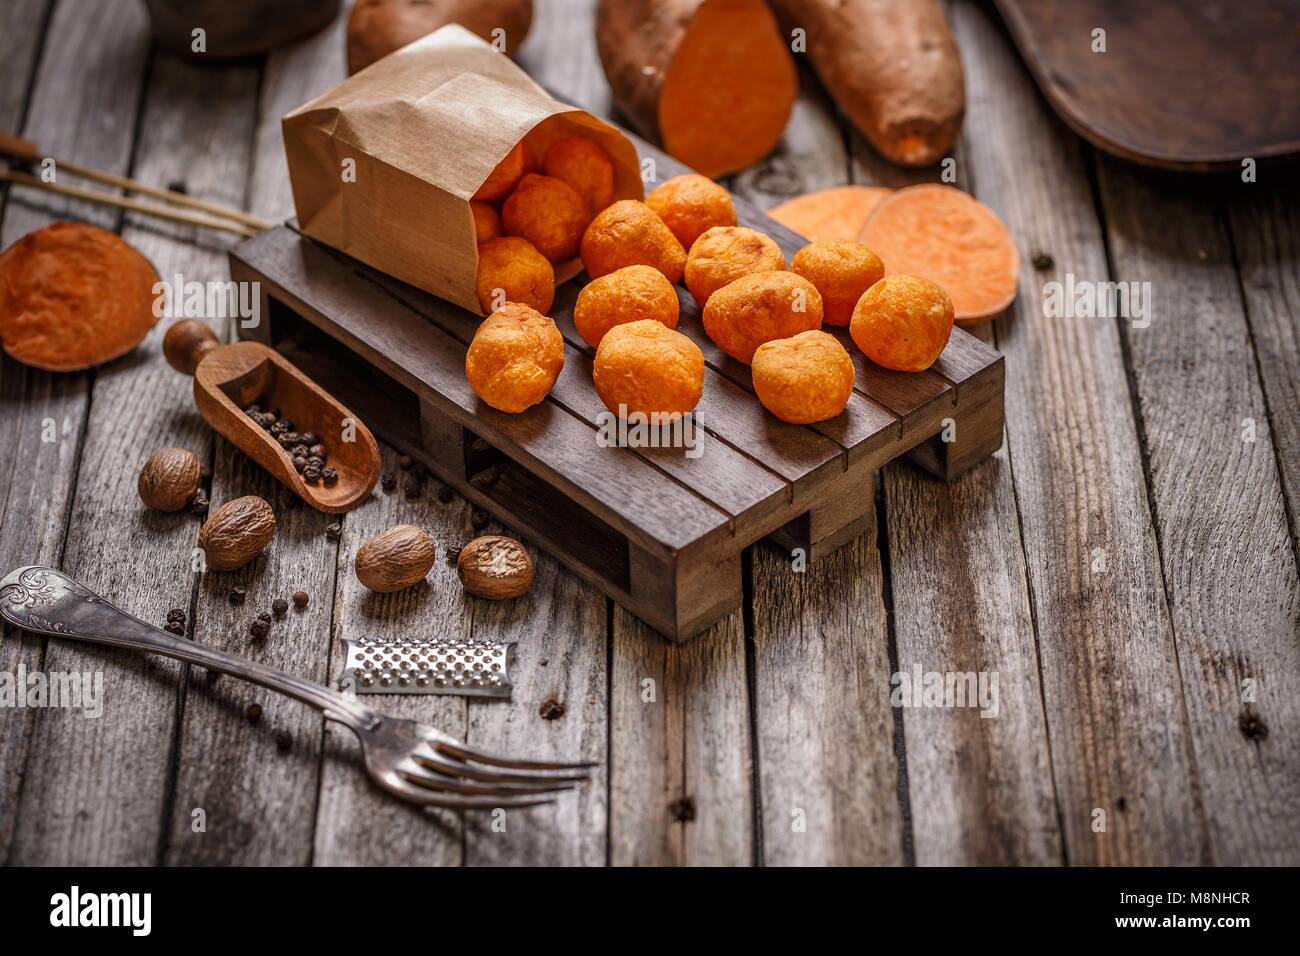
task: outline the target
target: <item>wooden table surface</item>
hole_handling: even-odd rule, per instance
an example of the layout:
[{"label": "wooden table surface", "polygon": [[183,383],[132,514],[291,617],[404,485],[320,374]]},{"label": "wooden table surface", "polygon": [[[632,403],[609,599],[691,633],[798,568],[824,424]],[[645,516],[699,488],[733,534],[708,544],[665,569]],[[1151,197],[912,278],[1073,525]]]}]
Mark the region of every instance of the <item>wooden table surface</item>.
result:
[{"label": "wooden table surface", "polygon": [[[295,702],[197,668],[8,631],[0,647],[0,669],[103,673],[104,716],[57,709],[0,709],[0,858],[10,864],[164,863],[659,864],[1300,864],[1300,657],[1296,522],[1300,509],[1300,201],[1293,168],[1261,166],[1256,183],[1152,174],[1093,152],[1049,113],[993,13],[977,3],[955,0],[950,9],[965,64],[969,113],[955,158],[956,183],[996,209],[1017,239],[1023,259],[1019,301],[980,334],[1007,355],[1006,440],[997,456],[949,486],[898,463],[879,474],[877,528],[803,573],[766,542],[746,555],[746,608],[690,643],[672,647],[540,552],[529,599],[500,605],[467,599],[444,561],[421,587],[392,596],[367,594],[351,572],[358,545],[397,521],[424,526],[443,548],[473,537],[472,510],[462,499],[384,493],[344,518],[339,542],[324,535],[332,518],[308,509],[205,425],[159,348],[166,321],[130,356],[88,373],[46,374],[4,359],[0,380],[0,565],[53,564],[149,622],[186,608],[193,638],[322,681],[338,677],[340,638],[470,633],[519,641],[518,683],[511,703],[394,696],[382,702],[492,750],[597,761],[593,783],[550,807],[506,815],[425,813],[383,796],[361,772],[351,736]],[[0,128],[20,130],[50,154],[187,190],[276,220],[292,213],[278,117],[344,77],[342,21],[305,43],[236,65],[197,66],[154,50],[139,0],[36,0],[0,7]],[[259,493],[280,515],[275,544],[249,569],[193,573],[198,518],[146,512],[135,493],[137,471],[154,449],[187,446],[213,467],[212,502]],[[783,145],[763,164],[731,178],[730,188],[765,205],[807,190],[853,181],[891,185],[938,179],[940,171],[889,168],[839,119],[807,75]],[[2,244],[56,219],[78,217],[119,231],[169,278],[226,279],[225,238],[23,191],[3,197]],[[539,80],[599,115],[611,114],[585,0],[543,0],[519,61]],[[1044,316],[1043,284],[1066,280],[1150,282],[1152,322]],[[996,672],[999,711],[891,707],[892,673]],[[256,611],[300,588],[313,600],[256,647],[245,632]],[[226,600],[235,583],[250,591],[242,608]],[[545,700],[564,704],[558,720],[539,716]]]}]

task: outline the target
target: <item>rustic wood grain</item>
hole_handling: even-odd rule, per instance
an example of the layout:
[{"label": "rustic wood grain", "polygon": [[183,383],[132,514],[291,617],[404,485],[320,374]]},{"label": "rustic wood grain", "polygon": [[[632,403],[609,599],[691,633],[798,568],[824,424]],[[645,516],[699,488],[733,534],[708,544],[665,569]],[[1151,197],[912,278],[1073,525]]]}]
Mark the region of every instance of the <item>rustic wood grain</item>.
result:
[{"label": "rustic wood grain", "polygon": [[[343,671],[342,641],[359,639],[394,640],[433,636],[450,639],[471,636],[472,620],[454,569],[446,560],[439,560],[422,583],[390,595],[370,592],[357,580],[354,570],[355,553],[369,538],[397,524],[414,524],[431,536],[440,551],[471,538],[471,509],[460,497],[441,504],[433,493],[436,482],[428,480],[418,497],[408,500],[401,484],[390,493],[377,489],[373,501],[344,517],[337,562],[329,672],[331,684],[336,687]],[[319,865],[457,865],[463,862],[464,812],[424,809],[395,799],[371,783],[364,770],[355,736],[342,726],[327,724],[315,826],[313,862]],[[463,740],[467,729],[467,699],[440,695],[386,695],[376,704],[384,714],[419,720]],[[396,465],[397,453],[383,445],[385,471],[408,478]],[[507,828],[529,811],[508,811]]]},{"label": "rustic wood grain", "polygon": [[[904,829],[899,797],[899,766],[894,750],[894,717],[889,704],[889,654],[881,563],[873,520],[857,539],[798,571],[789,553],[764,544],[751,549],[754,722],[757,747],[763,862],[767,865],[904,863]],[[733,178],[732,189],[764,209],[800,193],[844,183],[848,168],[847,153],[830,105],[806,75],[785,134],[775,153],[756,168]],[[857,495],[875,495],[868,475]]]},{"label": "rustic wood grain", "polygon": [[293,201],[283,144],[281,117],[342,81],[347,75],[345,45],[346,24],[351,5],[343,4],[340,13],[327,28],[299,43],[271,51],[267,56],[262,83],[252,171],[248,184],[248,208],[256,214],[271,221],[282,221],[294,215]]},{"label": "rustic wood grain", "polygon": [[1300,258],[1300,191],[1283,169],[1264,168],[1262,181],[1235,190],[1228,205],[1228,219],[1254,350],[1270,415],[1269,424],[1288,507],[1293,543],[1300,552],[1300,418],[1289,411],[1300,406],[1300,272],[1294,265]]},{"label": "rustic wood grain", "polygon": [[612,634],[610,793],[609,820],[610,863],[614,865],[748,865],[754,862],[754,844],[751,741],[742,613],[737,611],[685,644],[669,645],[621,608],[615,607]]},{"label": "rustic wood grain", "polygon": [[[140,465],[155,449],[171,445],[192,449],[203,460],[211,459],[212,433],[194,409],[189,380],[176,374],[161,357],[162,321],[131,356],[98,370],[74,508],[69,527],[64,570],[146,621],[162,625],[169,608],[188,609],[195,584],[191,561],[200,519],[186,512],[167,516],[146,511],[134,489]],[[164,806],[169,788],[178,703],[175,666],[124,652],[95,653],[74,644],[50,643],[47,668],[68,670],[100,668],[104,673],[107,712],[92,734],[52,721],[38,725],[34,753],[78,753],[75,772],[54,760],[29,776],[22,800],[32,801],[50,827],[39,849],[43,860],[151,863],[158,857]],[[162,55],[154,61],[133,171],[140,180],[156,183],[184,177],[190,193],[226,202],[245,179],[258,71],[256,66],[212,72]],[[224,278],[224,256],[193,244],[193,228],[149,224],[128,225],[123,233],[168,279],[178,272],[190,279]],[[41,829],[23,827],[17,851],[22,859],[23,842]]]},{"label": "rustic wood grain", "polygon": [[[129,558],[153,544],[153,536],[183,540],[190,531],[183,516],[146,516],[135,492],[135,438],[152,430],[148,421],[128,415],[120,427],[103,425],[98,443],[79,456],[77,449],[91,426],[85,425],[92,374],[53,375],[26,370],[13,381],[41,415],[55,420],[60,440],[16,457],[6,497],[5,532],[6,562],[11,565],[44,559],[81,578],[111,600],[150,614],[168,608],[152,574],[132,574]],[[118,736],[117,720],[137,692],[155,692],[171,706],[166,681],[176,668],[109,651],[90,651],[51,640],[40,666],[47,671],[102,671],[104,676],[105,713],[99,720],[86,720],[77,711],[49,710],[4,715],[6,738],[16,716],[32,720],[24,770],[6,763],[4,773],[23,772],[22,790],[4,815],[13,821],[9,862],[152,862],[152,844],[124,803],[138,779],[151,778],[159,795],[166,771],[165,756],[156,766],[123,752],[132,742]],[[128,171],[136,114],[148,53],[144,10],[125,0],[104,7],[102,23],[73,3],[61,3],[53,11],[31,92],[23,134],[51,152],[119,172]],[[117,217],[100,207],[42,197],[39,205],[13,192],[5,208],[4,244],[57,218],[79,218],[114,229]],[[140,350],[97,371],[98,379],[122,378],[139,360]],[[104,458],[124,454],[131,458],[129,482]],[[79,103],[95,121],[69,122],[68,103]],[[40,418],[21,422],[29,442],[40,437]],[[3,373],[9,390],[10,370],[22,368],[6,359]],[[94,824],[78,815],[105,809]],[[64,524],[70,521],[75,534],[63,543]],[[101,408],[100,421],[112,423],[116,416]],[[10,508],[28,512],[10,524]],[[87,534],[99,539],[92,549],[84,546]],[[156,830],[157,803],[141,816],[152,814]],[[116,534],[119,547],[102,548]]]},{"label": "rustic wood grain", "polygon": [[[1035,640],[1009,454],[1005,446],[988,462],[952,482],[934,481],[900,462],[882,468],[883,520],[889,552],[893,631],[899,670],[911,674],[916,663],[926,672],[996,672],[999,680],[1000,707],[997,718],[980,718],[977,711],[915,708],[900,712],[907,755],[907,781],[915,859],[919,864],[1040,864],[1060,862],[1062,855],[1039,681]],[[854,128],[848,136],[853,181],[895,187],[942,179],[943,163],[925,170],[904,169],[885,162]],[[951,153],[955,187],[980,195],[960,140]],[[951,347],[931,370],[959,384],[968,370]],[[983,102],[968,105],[966,140],[982,127]],[[965,330],[991,343],[991,325],[984,324]],[[958,443],[967,437],[958,417]]]},{"label": "rustic wood grain", "polygon": [[[1104,160],[1099,162],[1099,180],[1116,280],[1150,282],[1152,314],[1147,328],[1121,321],[1132,366],[1155,522],[1186,707],[1216,863],[1226,865],[1293,863],[1300,859],[1300,741],[1286,731],[1253,738],[1240,730],[1246,680],[1256,683],[1252,707],[1266,727],[1300,727],[1300,585],[1267,413],[1222,206],[1205,201],[1205,188]],[[1236,189],[1245,195],[1257,186],[1243,184]]]},{"label": "rustic wood grain", "polygon": [[[72,489],[86,402],[87,378],[83,375],[59,375],[28,368],[0,353],[0,446],[9,450],[10,461],[0,473],[0,574],[26,563],[59,564],[68,502]],[[0,129],[21,130],[43,35],[28,25],[34,20],[42,25],[51,5],[48,1],[33,8],[10,3],[0,10]],[[16,805],[32,712],[6,709],[0,713],[0,809],[0,860],[6,859],[16,816],[9,810]],[[6,626],[0,629],[0,671],[16,675],[20,662],[29,673],[38,668],[43,640]],[[4,213],[8,191],[0,192],[0,247],[5,247],[18,236],[10,230]],[[41,440],[51,422],[54,428],[54,442]]]},{"label": "rustic wood grain", "polygon": [[[1041,662],[1041,679],[1066,859],[1072,863],[1208,863],[1209,841],[1176,665],[1170,621],[1117,328],[1113,321],[1043,316],[1043,282],[1073,273],[1094,282],[1108,279],[1102,238],[1078,144],[1048,113],[995,20],[984,10],[963,4],[953,9],[972,110],[964,145],[978,195],[997,211],[1025,251],[1020,298],[995,325],[998,346],[1007,357],[1007,430]],[[1035,273],[1031,259],[1041,252],[1055,257],[1055,268]],[[1094,810],[1105,810],[1105,831],[1094,832]]]},{"label": "rustic wood grain", "polygon": [[875,865],[904,863],[904,829],[899,800],[898,764],[894,751],[894,717],[890,704],[890,665],[880,557],[873,528],[803,571],[793,569],[791,555],[765,544],[753,549],[755,602],[754,617],[756,727],[762,808],[763,858],[766,865]]},{"label": "rustic wood grain", "polygon": [[[181,737],[167,861],[178,865],[222,861],[248,865],[306,863],[313,855],[323,722],[319,714],[279,695],[192,670]],[[227,441],[217,439],[212,492],[213,507],[242,494],[264,496],[277,515],[277,530],[271,545],[253,564],[234,572],[207,572],[200,586],[195,611],[202,637],[234,652],[321,682],[327,682],[338,544],[324,537],[327,524],[341,519],[313,511]],[[294,85],[319,81],[322,72],[333,70],[342,78],[342,38],[334,35],[335,46],[321,45],[329,30],[303,43],[270,53],[264,73],[248,184],[249,208],[271,219],[281,216],[292,206],[279,134],[279,115],[301,102]],[[301,610],[291,606],[284,619],[275,621],[265,644],[252,642],[248,624],[277,597],[289,600],[296,589],[309,593],[309,605]],[[207,811],[207,833],[196,835],[191,825],[193,807]],[[237,583],[248,589],[245,604],[231,605],[228,590]],[[281,730],[289,735],[289,751],[281,751],[276,738]],[[263,709],[255,722],[247,716],[250,703]]]},{"label": "rustic wood grain", "polygon": [[[509,701],[470,700],[467,742],[485,752],[513,755],[530,760],[589,761],[596,764],[589,781],[549,806],[512,811],[501,822],[484,813],[465,815],[465,864],[559,866],[605,864],[607,855],[608,795],[607,767],[608,719],[607,627],[608,599],[575,577],[541,549],[529,548],[535,571],[530,594],[514,600],[494,601],[463,595],[464,613],[470,617],[472,637],[500,642],[517,641],[513,696]],[[472,534],[511,533],[511,529],[492,523]],[[551,704],[564,708],[558,716]]]},{"label": "rustic wood grain", "polygon": [[[185,697],[166,860],[168,864],[302,865],[310,861],[322,738],[320,713],[284,696],[237,680],[191,667]],[[234,571],[207,570],[200,579],[192,624],[198,642],[322,683],[327,682],[331,618],[338,545],[325,537],[325,527],[340,517],[316,512],[225,439],[217,438],[211,493],[213,509],[242,495],[259,495],[270,504],[276,516],[276,531],[268,548],[249,565]],[[278,598],[291,601],[285,617],[273,620],[268,638],[255,642],[248,626]],[[306,609],[292,607],[291,596],[300,589],[311,597]],[[230,590],[238,584],[248,592],[243,603],[231,603]],[[193,827],[196,808],[207,816],[203,832]],[[289,734],[289,750],[281,750],[277,735]],[[262,709],[254,720],[247,710],[251,704]]]}]

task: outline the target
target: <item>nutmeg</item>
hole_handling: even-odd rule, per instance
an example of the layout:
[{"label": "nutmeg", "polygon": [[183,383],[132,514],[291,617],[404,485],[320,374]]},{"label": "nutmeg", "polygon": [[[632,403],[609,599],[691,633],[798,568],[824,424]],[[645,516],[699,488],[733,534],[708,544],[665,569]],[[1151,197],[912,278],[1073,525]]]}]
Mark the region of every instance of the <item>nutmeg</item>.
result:
[{"label": "nutmeg", "polygon": [[464,589],[474,595],[490,599],[506,599],[520,596],[530,589],[533,579],[533,564],[522,544],[506,536],[488,535],[471,540],[461,551],[457,561],[458,576]]},{"label": "nutmeg", "polygon": [[199,487],[202,469],[196,456],[187,450],[178,448],[164,448],[154,453],[147,461],[139,474],[137,487],[140,498],[148,507],[167,512],[179,511],[190,503]]},{"label": "nutmeg", "polygon": [[355,573],[361,584],[373,591],[387,593],[401,590],[417,583],[425,578],[437,558],[433,540],[419,528],[403,524],[387,529],[369,540],[359,549],[354,562]]},{"label": "nutmeg", "polygon": [[245,496],[224,504],[210,516],[201,529],[198,544],[204,552],[207,567],[217,570],[230,570],[242,567],[263,551],[273,536],[276,522],[271,506],[262,498],[255,496]]}]

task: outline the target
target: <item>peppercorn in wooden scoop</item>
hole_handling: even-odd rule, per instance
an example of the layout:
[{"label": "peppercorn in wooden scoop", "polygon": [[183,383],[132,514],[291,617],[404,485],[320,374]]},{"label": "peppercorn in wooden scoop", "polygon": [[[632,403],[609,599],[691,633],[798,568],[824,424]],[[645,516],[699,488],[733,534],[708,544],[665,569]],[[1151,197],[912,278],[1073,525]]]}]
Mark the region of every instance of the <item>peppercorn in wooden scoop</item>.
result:
[{"label": "peppercorn in wooden scoop", "polygon": [[381,458],[374,436],[356,416],[275,350],[256,342],[242,341],[222,346],[205,323],[188,319],[174,323],[164,337],[163,350],[168,363],[176,370],[194,377],[194,397],[201,415],[216,429],[314,508],[327,513],[342,513],[355,507],[369,495],[381,472]]}]

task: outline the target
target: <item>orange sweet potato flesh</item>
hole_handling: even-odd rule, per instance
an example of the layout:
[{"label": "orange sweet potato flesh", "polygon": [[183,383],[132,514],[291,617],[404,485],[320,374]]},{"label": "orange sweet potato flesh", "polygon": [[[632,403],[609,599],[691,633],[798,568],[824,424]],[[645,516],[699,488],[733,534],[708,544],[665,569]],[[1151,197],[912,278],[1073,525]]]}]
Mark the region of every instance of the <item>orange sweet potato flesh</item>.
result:
[{"label": "orange sweet potato flesh", "polygon": [[75,371],[103,363],[124,354],[141,342],[157,321],[154,311],[158,273],[138,251],[114,234],[94,226],[71,222],[58,222],[25,235],[0,254],[0,339],[6,352],[22,363],[51,371]]},{"label": "orange sweet potato flesh", "polygon": [[503,30],[507,54],[512,56],[529,31],[533,13],[533,0],[355,0],[347,26],[347,50],[349,74],[353,74],[392,52],[448,24],[459,24],[489,42],[494,42],[494,30]]},{"label": "orange sweet potato flesh", "polygon": [[778,143],[798,91],[793,56],[764,0],[598,0],[596,15],[597,45],[616,103],[643,135],[661,142],[668,153],[706,176],[714,177],[747,167],[767,155]]},{"label": "orange sweet potato flesh", "polygon": [[811,241],[838,240],[856,241],[867,219],[878,204],[893,191],[889,188],[863,185],[846,185],[812,192],[796,197],[769,209],[766,215]]},{"label": "orange sweet potato flesh", "polygon": [[1010,233],[992,210],[960,190],[942,184],[925,184],[901,189],[880,203],[865,224],[858,241],[874,250],[883,261],[887,274],[906,274],[928,279],[943,288],[954,305],[956,323],[964,326],[991,319],[1006,309],[1015,297],[1019,281],[1020,255]]},{"label": "orange sweet potato flesh", "polygon": [[949,23],[936,0],[769,0],[787,36],[797,27],[806,31],[806,53],[822,84],[855,125],[887,160],[908,167],[934,164],[947,153],[959,133],[964,115],[964,80],[960,57]]}]

